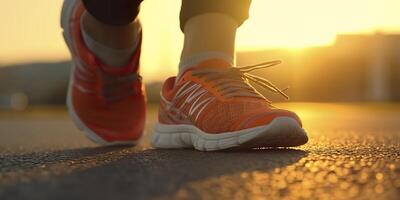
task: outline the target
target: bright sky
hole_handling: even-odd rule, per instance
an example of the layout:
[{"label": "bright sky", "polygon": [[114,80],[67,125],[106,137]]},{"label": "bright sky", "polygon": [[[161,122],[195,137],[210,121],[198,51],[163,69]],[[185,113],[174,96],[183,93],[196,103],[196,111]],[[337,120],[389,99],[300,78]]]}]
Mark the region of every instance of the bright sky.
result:
[{"label": "bright sky", "polygon": [[[333,42],[336,34],[341,33],[369,33],[377,31],[394,32],[400,32],[400,0],[395,0],[253,0],[251,11],[251,18],[240,28],[237,39],[237,50],[253,50],[259,48],[292,47],[303,47],[329,44]],[[40,61],[54,61],[70,58],[63,41],[59,24],[59,14],[63,0],[42,0],[38,1],[20,0],[10,0],[1,2],[0,11],[0,23],[2,27],[0,31],[0,64]],[[179,57],[183,36],[179,29],[178,20],[180,0],[146,0],[142,5],[141,17],[145,32],[142,62],[143,74],[150,80],[158,79],[162,76],[175,73]]]}]

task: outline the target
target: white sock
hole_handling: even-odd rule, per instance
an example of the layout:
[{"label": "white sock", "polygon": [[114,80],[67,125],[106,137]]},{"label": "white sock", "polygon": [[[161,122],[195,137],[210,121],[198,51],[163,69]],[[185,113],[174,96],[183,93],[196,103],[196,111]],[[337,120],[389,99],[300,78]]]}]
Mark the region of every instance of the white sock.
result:
[{"label": "white sock", "polygon": [[178,75],[176,80],[180,80],[179,79],[183,74],[185,72],[189,69],[196,66],[202,62],[206,60],[213,59],[219,59],[224,60],[229,63],[233,66],[235,63],[235,59],[225,53],[221,52],[215,52],[209,51],[211,52],[204,52],[196,54],[188,58],[181,58],[181,60],[179,66],[179,70]]},{"label": "white sock", "polygon": [[[137,48],[140,38],[140,34],[139,34],[141,30],[139,29],[136,37],[136,41],[133,46],[123,49],[121,49],[111,48],[103,44],[102,44],[94,39],[87,33],[82,25],[81,26],[81,30],[83,39],[86,45],[91,52],[105,64],[109,66],[118,67],[122,67],[127,65],[132,58],[132,57],[134,53]],[[140,23],[137,21],[135,21],[135,23]],[[134,25],[138,25],[140,24],[136,24]]]}]

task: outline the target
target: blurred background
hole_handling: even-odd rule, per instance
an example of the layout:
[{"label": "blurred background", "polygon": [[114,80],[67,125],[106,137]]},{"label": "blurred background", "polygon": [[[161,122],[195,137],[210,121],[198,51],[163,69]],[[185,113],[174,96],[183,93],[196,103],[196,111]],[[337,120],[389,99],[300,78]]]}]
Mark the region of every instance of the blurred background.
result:
[{"label": "blurred background", "polygon": [[[253,0],[250,19],[239,30],[237,40],[237,65],[246,65],[276,59],[283,60],[283,64],[274,68],[256,72],[282,87],[290,86],[289,94],[293,101],[336,102],[400,101],[400,0],[304,0],[300,1],[286,0]],[[31,105],[62,105],[65,101],[69,73],[71,66],[69,53],[62,38],[59,17],[63,0],[43,0],[39,1],[15,0],[11,1],[3,1],[0,10],[0,74],[0,108],[23,110]],[[141,61],[142,71],[148,92],[150,102],[157,102],[161,83],[167,76],[173,76],[176,72],[183,40],[183,36],[179,28],[179,20],[180,0],[145,0],[142,5],[140,17],[144,27],[143,57]],[[266,95],[277,102],[283,100],[271,94]]]}]

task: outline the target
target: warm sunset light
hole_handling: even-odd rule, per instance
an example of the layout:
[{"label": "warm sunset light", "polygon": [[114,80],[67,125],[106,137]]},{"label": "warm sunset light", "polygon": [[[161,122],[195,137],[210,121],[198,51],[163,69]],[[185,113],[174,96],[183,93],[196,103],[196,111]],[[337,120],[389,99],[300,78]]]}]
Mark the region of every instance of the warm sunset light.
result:
[{"label": "warm sunset light", "polygon": [[378,31],[400,31],[400,24],[399,20],[400,14],[397,9],[400,8],[400,1],[392,0],[385,0],[381,1],[377,0],[339,0],[333,1],[309,0],[297,1],[285,0],[275,1],[255,0],[251,9],[251,19],[239,30],[238,43],[239,49],[245,48],[250,49],[258,48],[287,47],[303,47],[325,45],[332,43],[336,35],[342,33],[350,33],[361,32],[368,33]]},{"label": "warm sunset light", "polygon": [[[332,43],[338,33],[372,33],[377,31],[390,32],[400,31],[400,11],[400,0],[342,0],[332,1],[310,0],[299,1],[285,0],[276,1],[268,0],[253,0],[251,11],[251,18],[241,28],[238,33],[237,44],[238,50],[250,50],[270,48],[299,48],[311,46],[328,45]],[[24,62],[56,60],[67,59],[69,55],[63,41],[59,24],[59,13],[61,8],[62,0],[42,0],[40,4],[33,1],[16,0],[3,2],[0,11],[0,22],[2,26],[0,33],[0,64]],[[178,21],[180,0],[146,0],[142,5],[141,17],[145,28],[143,65],[148,66],[143,68],[143,73],[151,80],[161,78],[158,71],[162,70],[164,74],[171,74],[175,72],[179,57],[183,36],[178,27]]]},{"label": "warm sunset light", "polygon": [[95,199],[99,200],[118,199],[303,199],[400,200],[400,0],[1,0],[0,15],[0,199],[72,199],[76,200]]}]

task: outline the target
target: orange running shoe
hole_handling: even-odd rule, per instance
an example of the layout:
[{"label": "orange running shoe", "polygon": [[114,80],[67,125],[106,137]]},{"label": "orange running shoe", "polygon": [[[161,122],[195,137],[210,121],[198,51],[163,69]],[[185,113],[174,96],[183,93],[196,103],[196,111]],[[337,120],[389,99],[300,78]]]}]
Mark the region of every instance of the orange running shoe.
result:
[{"label": "orange running shoe", "polygon": [[127,66],[117,68],[108,66],[100,62],[88,49],[85,45],[82,38],[80,24],[80,20],[84,10],[83,3],[79,0],[65,0],[63,7],[61,19],[61,25],[64,31],[63,34],[72,56],[73,65],[67,100],[67,104],[70,115],[75,124],[92,140],[97,143],[104,145],[135,144],[143,134],[145,119],[145,93],[139,73],[140,42],[130,62]]},{"label": "orange running shoe", "polygon": [[161,94],[161,103],[159,113],[159,123],[156,124],[152,139],[152,145],[157,148],[193,148],[203,151],[211,151],[231,148],[288,147],[298,146],[306,143],[308,139],[299,118],[295,113],[273,107],[270,102],[250,85],[248,81],[252,81],[263,87],[286,97],[285,93],[263,78],[248,73],[254,70],[272,66],[280,63],[280,61],[275,61],[252,66],[237,68],[222,60],[210,59],[186,71],[177,82],[173,76],[165,81]]}]

